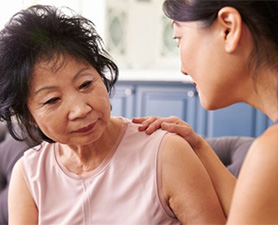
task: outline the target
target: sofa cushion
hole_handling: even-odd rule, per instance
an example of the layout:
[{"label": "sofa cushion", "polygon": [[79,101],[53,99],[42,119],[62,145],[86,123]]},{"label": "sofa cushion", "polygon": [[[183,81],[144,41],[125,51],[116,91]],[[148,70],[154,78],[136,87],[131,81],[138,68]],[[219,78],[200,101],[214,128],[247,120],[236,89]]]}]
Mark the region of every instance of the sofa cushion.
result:
[{"label": "sofa cushion", "polygon": [[25,142],[20,142],[15,140],[11,135],[7,134],[6,134],[4,139],[0,144],[0,224],[8,224],[8,209],[7,205],[8,191],[8,184],[9,184],[13,167],[16,162],[23,154],[29,147]]},{"label": "sofa cushion", "polygon": [[7,130],[6,125],[4,122],[0,122],[0,142],[2,142],[4,140],[6,133]]},{"label": "sofa cushion", "polygon": [[255,139],[256,138],[250,137],[240,137],[232,136],[230,137],[206,138],[206,140],[216,153],[222,162],[230,171],[235,177],[238,177],[239,172],[245,157],[251,145]]}]

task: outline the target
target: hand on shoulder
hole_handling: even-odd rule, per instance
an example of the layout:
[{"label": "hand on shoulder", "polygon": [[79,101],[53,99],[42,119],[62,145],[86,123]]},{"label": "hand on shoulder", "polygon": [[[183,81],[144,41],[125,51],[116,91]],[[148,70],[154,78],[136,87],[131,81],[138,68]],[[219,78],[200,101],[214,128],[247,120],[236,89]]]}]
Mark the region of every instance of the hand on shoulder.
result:
[{"label": "hand on shoulder", "polygon": [[148,117],[134,118],[132,121],[135,123],[142,124],[138,127],[139,131],[144,131],[148,134],[150,134],[154,132],[158,129],[160,128],[169,132],[178,134],[180,136],[186,140],[194,150],[198,148],[201,144],[202,145],[204,140],[197,134],[195,132],[189,124],[175,116],[171,116],[166,118],[158,117],[150,116],[152,117]]}]

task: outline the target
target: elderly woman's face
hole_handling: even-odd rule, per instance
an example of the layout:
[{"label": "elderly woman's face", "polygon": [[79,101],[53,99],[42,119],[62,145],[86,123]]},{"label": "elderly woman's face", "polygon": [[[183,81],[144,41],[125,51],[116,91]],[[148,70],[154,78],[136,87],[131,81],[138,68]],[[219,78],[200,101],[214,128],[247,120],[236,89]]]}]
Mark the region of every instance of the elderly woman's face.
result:
[{"label": "elderly woman's face", "polygon": [[57,142],[72,145],[85,145],[98,140],[101,135],[104,131],[110,119],[110,104],[108,94],[105,86],[98,72],[89,64],[78,62],[70,57],[66,57],[58,61],[56,69],[53,69],[53,62],[42,62],[35,66],[35,68],[30,93],[28,100],[28,107],[36,123],[45,135]]}]

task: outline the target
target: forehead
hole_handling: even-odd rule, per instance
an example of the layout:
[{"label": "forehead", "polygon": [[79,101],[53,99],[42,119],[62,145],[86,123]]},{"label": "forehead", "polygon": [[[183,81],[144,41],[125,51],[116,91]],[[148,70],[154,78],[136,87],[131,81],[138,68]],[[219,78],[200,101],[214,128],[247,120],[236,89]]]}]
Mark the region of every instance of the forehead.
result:
[{"label": "forehead", "polygon": [[181,28],[195,28],[199,29],[201,28],[205,28],[204,22],[200,21],[174,21],[176,20],[172,21],[172,27]]},{"label": "forehead", "polygon": [[41,78],[43,74],[53,75],[66,70],[70,72],[68,73],[74,73],[74,71],[79,69],[81,67],[89,67],[94,70],[96,69],[86,61],[84,60],[79,60],[69,55],[62,55],[56,56],[56,55],[52,58],[42,58],[36,63],[35,63],[32,76],[32,80],[37,79],[35,78],[39,76]]},{"label": "forehead", "polygon": [[35,64],[30,85],[31,90],[33,90],[40,86],[45,85],[64,82],[68,79],[74,79],[83,71],[93,70],[94,76],[97,74],[96,70],[88,63],[83,61],[79,61],[69,56],[64,56],[60,57],[57,57],[50,60],[41,60]]},{"label": "forehead", "polygon": [[42,70],[46,70],[50,71],[54,73],[58,72],[60,69],[64,68],[70,64],[70,65],[79,63],[82,64],[88,64],[79,60],[79,61],[71,56],[69,55],[59,54],[54,54],[54,55],[50,57],[46,57],[46,56],[39,59],[35,64],[34,69],[34,73],[36,73],[36,71]]}]

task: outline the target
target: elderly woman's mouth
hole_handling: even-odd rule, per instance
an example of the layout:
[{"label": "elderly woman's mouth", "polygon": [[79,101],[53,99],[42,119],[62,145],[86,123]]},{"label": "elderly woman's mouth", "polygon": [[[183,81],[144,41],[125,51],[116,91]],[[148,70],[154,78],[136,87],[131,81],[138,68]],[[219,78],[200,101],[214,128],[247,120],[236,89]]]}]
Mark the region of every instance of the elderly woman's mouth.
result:
[{"label": "elderly woman's mouth", "polygon": [[90,131],[95,127],[96,123],[96,122],[93,123],[87,126],[81,128],[72,132],[73,133],[86,133]]}]

